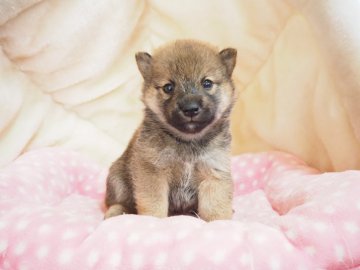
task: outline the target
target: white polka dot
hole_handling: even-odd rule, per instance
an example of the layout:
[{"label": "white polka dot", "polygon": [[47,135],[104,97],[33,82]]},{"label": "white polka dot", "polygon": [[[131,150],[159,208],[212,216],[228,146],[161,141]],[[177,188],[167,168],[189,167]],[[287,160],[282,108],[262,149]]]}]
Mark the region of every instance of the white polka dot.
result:
[{"label": "white polka dot", "polygon": [[248,170],[246,173],[247,177],[251,178],[252,177],[253,177],[255,173],[254,172],[253,170]]},{"label": "white polka dot", "polygon": [[244,161],[243,161],[239,163],[240,168],[241,167],[244,167],[248,164]]},{"label": "white polka dot", "polygon": [[112,242],[113,241],[117,240],[119,235],[118,233],[114,231],[109,231],[111,232],[108,232],[106,237],[108,241]]},{"label": "white polka dot", "polygon": [[152,233],[147,237],[146,242],[143,243],[146,245],[153,245],[157,243],[164,242],[169,240],[168,236],[167,236],[162,233]]},{"label": "white polka dot", "polygon": [[25,207],[18,207],[15,211],[14,209],[14,213],[19,214],[19,215],[24,214],[29,212],[29,208],[24,206]]},{"label": "white polka dot", "polygon": [[132,257],[131,262],[132,260],[132,266],[136,269],[140,268],[143,264],[143,255],[139,253],[135,253]]},{"label": "white polka dot", "polygon": [[98,262],[99,258],[99,252],[94,250],[92,250],[89,254],[87,258],[87,262],[88,266],[92,267]]},{"label": "white polka dot", "polygon": [[240,261],[243,266],[247,266],[248,265],[252,262],[252,258],[251,254],[247,253],[245,253],[240,256]]},{"label": "white polka dot", "polygon": [[193,261],[195,257],[195,256],[194,252],[190,250],[189,252],[189,250],[185,252],[182,257],[182,261],[187,265],[191,264]]},{"label": "white polka dot", "polygon": [[159,266],[164,265],[167,259],[167,254],[163,252],[159,253],[157,256],[156,254],[155,260],[155,264]]},{"label": "white polka dot", "polygon": [[240,184],[239,186],[239,190],[244,190],[245,189],[245,185],[244,184]]},{"label": "white polka dot", "polygon": [[338,191],[334,193],[333,196],[339,198],[337,197],[341,197],[345,195],[345,193],[341,191]]},{"label": "white polka dot", "polygon": [[23,230],[28,226],[29,222],[28,220],[20,220],[16,225],[15,229],[21,231],[19,230]]},{"label": "white polka dot", "polygon": [[352,222],[345,222],[344,225],[345,230],[352,234],[354,234],[358,232],[359,232],[359,227],[356,223]]},{"label": "white polka dot", "polygon": [[47,224],[44,224],[40,226],[38,230],[38,233],[41,234],[47,234],[51,232],[52,230],[51,226]]},{"label": "white polka dot", "polygon": [[285,250],[290,252],[295,250],[294,246],[286,242],[284,245]]},{"label": "white polka dot", "polygon": [[47,246],[43,246],[41,247],[37,250],[36,254],[39,259],[43,259],[44,258],[48,255],[49,251],[49,248]]},{"label": "white polka dot", "polygon": [[134,221],[133,219],[126,219],[123,223],[124,226],[129,226],[133,225]]},{"label": "white polka dot", "polygon": [[53,213],[49,212],[45,212],[41,214],[41,217],[46,218],[54,216],[53,215]]},{"label": "white polka dot", "polygon": [[217,251],[210,257],[211,261],[215,263],[215,264],[219,264],[223,262],[225,258],[226,254],[225,250],[219,250]]},{"label": "white polka dot", "polygon": [[189,233],[188,231],[184,230],[180,231],[176,234],[176,239],[179,240],[184,239]]},{"label": "white polka dot", "polygon": [[59,263],[64,264],[66,264],[70,262],[74,254],[74,251],[71,249],[66,249],[62,251],[61,251],[58,258]]},{"label": "white polka dot", "polygon": [[287,232],[285,233],[287,237],[291,240],[295,240],[297,238],[297,234],[293,231],[291,230],[287,230],[289,231],[285,231]]},{"label": "white polka dot", "polygon": [[[89,234],[93,232],[95,229],[95,227],[93,226],[88,226],[86,229],[86,230]],[[92,220],[90,216],[90,219],[87,220]]]},{"label": "white polka dot", "polygon": [[277,258],[271,258],[270,261],[270,269],[275,270],[280,270],[281,268],[281,261]]},{"label": "white polka dot", "polygon": [[357,209],[360,210],[360,203],[359,201],[356,205]]},{"label": "white polka dot", "polygon": [[255,164],[259,164],[261,161],[262,160],[258,157],[255,157],[253,160],[254,165]]},{"label": "white polka dot", "polygon": [[243,239],[242,235],[238,233],[237,233],[233,235],[231,239],[232,239],[233,242],[241,242]]},{"label": "white polka dot", "polygon": [[335,209],[333,206],[329,205],[330,206],[326,206],[324,209],[324,213],[329,214],[330,214],[330,215],[335,213],[336,210]]},{"label": "white polka dot", "polygon": [[315,230],[321,233],[326,232],[328,228],[328,227],[325,223],[319,222],[315,222],[314,224],[314,228],[317,229]]},{"label": "white polka dot", "polygon": [[8,245],[7,241],[3,239],[1,240],[0,241],[0,253],[6,250]]},{"label": "white polka dot", "polygon": [[256,234],[255,236],[254,234],[254,239],[256,243],[261,244],[265,243],[267,239],[268,238],[264,235],[260,234]]},{"label": "white polka dot", "polygon": [[131,245],[134,244],[140,240],[140,235],[137,233],[132,233],[128,236],[127,241],[127,243]]},{"label": "white polka dot", "polygon": [[110,257],[108,263],[109,261],[109,264],[113,267],[118,267],[120,265],[122,258],[120,253],[118,252],[114,253],[112,253]]},{"label": "white polka dot", "polygon": [[77,217],[68,217],[70,218],[66,218],[65,221],[67,223],[75,223],[79,221],[79,218]]},{"label": "white polka dot", "polygon": [[72,230],[68,229],[62,234],[62,239],[64,240],[68,240],[75,237],[76,236],[76,232]]},{"label": "white polka dot", "polygon": [[22,242],[18,243],[15,247],[14,252],[16,255],[20,255],[24,253],[27,247],[26,243],[25,242]]},{"label": "white polka dot", "polygon": [[343,246],[339,245],[336,245],[335,248],[335,253],[336,259],[340,262],[342,262],[344,259],[345,252]]}]

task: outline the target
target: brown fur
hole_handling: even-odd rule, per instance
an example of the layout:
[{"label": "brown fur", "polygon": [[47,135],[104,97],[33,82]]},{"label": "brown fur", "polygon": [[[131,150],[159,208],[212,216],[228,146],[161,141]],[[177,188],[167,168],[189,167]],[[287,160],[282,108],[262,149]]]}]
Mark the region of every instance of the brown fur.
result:
[{"label": "brown fur", "polygon": [[[231,75],[236,61],[236,50],[231,48],[218,52],[216,48],[201,42],[190,40],[179,40],[161,47],[155,51],[153,57],[146,53],[137,53],[136,58],[139,69],[144,79],[143,100],[146,107],[144,119],[122,156],[111,166],[107,182],[105,203],[108,208],[105,218],[127,213],[164,217],[181,214],[197,215],[207,221],[219,219],[230,219],[232,215],[232,183],[230,169],[230,150],[229,115],[234,102],[235,96]],[[185,115],[191,102],[195,102],[199,108],[199,114],[190,117]],[[172,94],[165,93],[163,86],[170,83],[174,86]],[[205,88],[204,82],[207,79],[213,82],[212,88]]]}]

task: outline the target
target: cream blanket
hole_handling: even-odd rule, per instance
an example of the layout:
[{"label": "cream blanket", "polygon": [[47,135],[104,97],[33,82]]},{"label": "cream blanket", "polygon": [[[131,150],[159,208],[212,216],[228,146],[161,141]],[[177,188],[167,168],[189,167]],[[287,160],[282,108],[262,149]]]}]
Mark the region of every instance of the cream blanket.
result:
[{"label": "cream blanket", "polygon": [[142,105],[139,99],[142,79],[135,65],[134,53],[138,51],[149,51],[167,41],[179,38],[194,38],[208,41],[222,48],[230,46],[238,48],[238,62],[234,75],[239,95],[233,116],[233,154],[274,149],[287,151],[297,155],[312,165],[322,170],[360,169],[360,2],[348,0],[286,0],[202,1],[180,0],[175,1],[81,0],[66,1],[56,0],[0,0],[0,165],[6,164],[27,150],[44,146],[65,146],[83,153],[106,165],[115,159],[123,150],[142,116]]}]

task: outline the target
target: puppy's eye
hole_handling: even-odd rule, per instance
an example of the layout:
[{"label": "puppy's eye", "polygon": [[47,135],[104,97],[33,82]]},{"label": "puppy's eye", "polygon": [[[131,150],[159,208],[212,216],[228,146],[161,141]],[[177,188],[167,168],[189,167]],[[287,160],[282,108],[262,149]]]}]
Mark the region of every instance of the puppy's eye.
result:
[{"label": "puppy's eye", "polygon": [[166,84],[162,87],[163,91],[167,94],[171,94],[174,90],[174,85],[170,83],[169,83],[167,84]]},{"label": "puppy's eye", "polygon": [[202,82],[202,86],[206,89],[211,89],[213,85],[213,82],[211,80],[207,79]]}]

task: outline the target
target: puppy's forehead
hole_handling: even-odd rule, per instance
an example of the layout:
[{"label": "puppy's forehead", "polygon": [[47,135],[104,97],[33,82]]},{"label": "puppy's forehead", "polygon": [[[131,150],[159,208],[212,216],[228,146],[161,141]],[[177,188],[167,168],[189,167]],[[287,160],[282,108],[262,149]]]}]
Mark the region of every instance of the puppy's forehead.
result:
[{"label": "puppy's forehead", "polygon": [[154,63],[153,68],[154,79],[160,79],[166,77],[169,79],[174,79],[198,80],[200,76],[214,76],[223,74],[224,68],[216,48],[200,43],[196,43],[178,42],[158,49],[153,56]]}]

